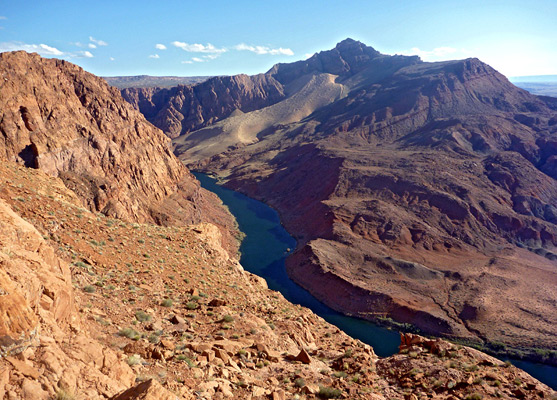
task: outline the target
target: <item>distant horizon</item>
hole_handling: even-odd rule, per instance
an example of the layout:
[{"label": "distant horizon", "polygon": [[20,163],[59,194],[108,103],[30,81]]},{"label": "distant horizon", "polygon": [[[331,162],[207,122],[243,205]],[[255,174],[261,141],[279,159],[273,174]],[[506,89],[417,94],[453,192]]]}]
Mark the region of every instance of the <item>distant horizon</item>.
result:
[{"label": "distant horizon", "polygon": [[526,4],[521,0],[471,0],[465,3],[454,0],[409,0],[401,4],[378,0],[354,0],[340,3],[333,0],[283,1],[278,8],[264,2],[240,0],[233,3],[222,0],[206,3],[188,3],[177,0],[170,0],[157,4],[144,0],[111,2],[103,0],[93,3],[78,3],[67,0],[54,0],[47,2],[22,1],[5,3],[0,11],[0,51],[24,50],[70,61],[99,76],[210,76],[263,73],[277,63],[305,59],[317,52],[333,48],[335,44],[349,37],[362,42],[385,54],[419,55],[426,62],[451,60],[476,57],[508,77],[548,75],[557,75],[557,25],[553,22],[557,11],[557,0],[532,0]]}]

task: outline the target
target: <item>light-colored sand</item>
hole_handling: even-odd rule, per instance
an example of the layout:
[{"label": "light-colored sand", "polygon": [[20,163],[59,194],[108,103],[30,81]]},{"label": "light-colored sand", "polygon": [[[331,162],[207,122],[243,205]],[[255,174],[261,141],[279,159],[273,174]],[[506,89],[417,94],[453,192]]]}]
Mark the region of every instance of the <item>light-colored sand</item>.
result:
[{"label": "light-colored sand", "polygon": [[251,144],[258,141],[258,134],[266,129],[278,124],[287,124],[299,121],[308,116],[317,109],[327,105],[339,99],[347,92],[341,84],[335,83],[336,76],[329,74],[321,74],[317,75],[304,76],[292,83],[286,88],[286,92],[291,94],[283,101],[262,109],[247,113],[243,113],[238,110],[233,112],[231,116],[209,127],[195,131],[174,140],[175,145],[187,148],[182,158],[190,162],[198,161],[226,151],[228,147],[243,144]]}]

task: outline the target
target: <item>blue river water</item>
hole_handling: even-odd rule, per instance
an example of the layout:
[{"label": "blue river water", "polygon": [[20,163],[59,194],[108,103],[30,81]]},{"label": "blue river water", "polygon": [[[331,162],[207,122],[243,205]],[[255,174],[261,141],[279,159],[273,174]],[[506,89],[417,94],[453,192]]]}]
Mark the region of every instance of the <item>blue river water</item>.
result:
[{"label": "blue river water", "polygon": [[[217,194],[237,220],[240,230],[246,235],[240,247],[241,257],[240,262],[245,269],[266,279],[269,288],[280,292],[287,299],[293,303],[307,307],[330,323],[338,327],[351,336],[359,339],[372,346],[376,354],[382,357],[389,356],[397,352],[400,341],[399,333],[358,318],[348,317],[333,310],[316,299],[307,291],[295,283],[288,277],[285,267],[285,258],[296,248],[296,241],[282,226],[277,212],[263,203],[217,184],[217,180],[204,174],[195,172],[194,174],[204,188]],[[551,387],[557,390],[557,367],[517,360],[510,360],[516,365]]]}]

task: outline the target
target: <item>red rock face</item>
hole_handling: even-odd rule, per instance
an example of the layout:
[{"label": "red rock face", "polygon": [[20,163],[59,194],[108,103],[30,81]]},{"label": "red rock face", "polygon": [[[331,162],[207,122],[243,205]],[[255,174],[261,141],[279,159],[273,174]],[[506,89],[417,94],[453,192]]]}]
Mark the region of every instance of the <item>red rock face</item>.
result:
[{"label": "red rock face", "polygon": [[[305,61],[277,65],[267,73],[286,86],[307,74],[330,73],[337,75],[336,83],[343,85],[343,96],[302,120],[287,124],[277,124],[258,135],[256,143],[238,146],[200,161],[190,156],[182,140],[180,157],[198,168],[226,176],[228,185],[265,201],[278,209],[288,230],[299,239],[298,252],[287,261],[290,275],[331,307],[367,318],[387,316],[416,325],[427,332],[462,337],[479,337],[488,341],[502,340],[513,345],[557,345],[549,333],[557,323],[551,306],[555,301],[557,247],[557,186],[555,173],[557,100],[533,96],[511,84],[505,77],[477,59],[425,64],[415,57],[384,56],[360,43],[346,40],[332,50],[317,54]],[[216,125],[226,135],[227,120]],[[211,130],[192,133],[198,142],[201,133]],[[335,287],[342,292],[332,297]]]},{"label": "red rock face", "polygon": [[216,197],[200,188],[197,181],[171,152],[168,138],[123,100],[118,90],[108,86],[104,80],[84,71],[79,67],[65,61],[42,58],[35,54],[15,52],[0,54],[0,159],[21,163],[61,178],[81,199],[88,209],[130,221],[163,223],[212,221],[222,226],[234,226],[231,217],[219,206]]},{"label": "red rock face", "polygon": [[285,97],[282,85],[270,76],[261,74],[255,76],[239,75],[228,77],[216,77],[195,86],[187,86],[181,85],[170,89],[152,88],[130,88],[122,90],[123,97],[137,109],[141,111],[149,121],[164,131],[169,137],[173,138],[208,125],[229,116],[235,109],[246,113],[275,103]]}]

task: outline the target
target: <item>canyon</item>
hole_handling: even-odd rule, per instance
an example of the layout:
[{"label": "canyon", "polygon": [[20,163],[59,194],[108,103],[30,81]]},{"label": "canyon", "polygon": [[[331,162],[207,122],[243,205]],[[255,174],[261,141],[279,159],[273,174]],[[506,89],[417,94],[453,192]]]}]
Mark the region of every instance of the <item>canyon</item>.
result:
[{"label": "canyon", "polygon": [[278,210],[285,227],[298,239],[297,251],[287,260],[289,276],[323,302],[340,312],[368,319],[410,324],[425,333],[481,343],[493,351],[508,347],[535,354],[537,347],[551,351],[557,347],[555,335],[557,215],[557,145],[557,98],[535,96],[511,84],[505,77],[478,59],[427,63],[414,56],[385,55],[359,42],[347,38],[331,50],[320,52],[303,61],[276,65],[265,74],[210,78],[201,84],[170,89],[125,89],[122,96],[173,139],[174,152],[192,169],[216,175],[227,186],[261,200]]},{"label": "canyon", "polygon": [[[0,292],[0,397],[8,399],[118,399],[284,399],[288,398],[417,399],[423,397],[452,398],[551,398],[556,392],[517,368],[469,347],[402,333],[399,354],[379,359],[371,347],[351,337],[303,307],[287,302],[281,294],[268,289],[264,280],[244,270],[237,259],[239,228],[215,195],[201,188],[199,183],[170,150],[169,139],[121,97],[119,91],[97,77],[68,62],[22,52],[0,53]],[[295,81],[285,92],[286,100],[303,89],[310,95],[313,87],[321,94],[311,98],[310,107],[299,111],[300,119],[325,106],[329,99],[346,100],[348,94],[327,71],[318,76]],[[328,195],[335,188],[330,180],[319,182],[320,174],[340,176],[343,161],[324,162],[319,145],[303,145],[287,155],[309,169],[312,164],[304,162],[304,153],[315,164],[317,174],[311,175],[320,190],[306,193],[310,196]],[[315,249],[324,249],[310,233],[347,224],[332,214],[299,230],[298,256],[315,244]],[[267,114],[267,125],[275,115],[295,123],[279,104],[280,85],[262,76],[257,82],[277,88],[277,97],[272,99],[264,93],[234,97],[279,106],[276,113]],[[438,279],[435,271],[405,264],[389,261],[413,277]],[[299,197],[296,212],[309,211],[318,217],[327,203],[312,204],[311,199]],[[231,123],[238,128],[238,138],[253,140],[251,119]],[[549,240],[545,234],[542,239],[526,243],[544,250]],[[284,220],[292,227],[303,222],[300,214]],[[293,187],[276,200],[301,192],[303,187]],[[550,250],[545,250],[534,259],[551,261]],[[340,242],[331,236],[321,238],[331,247]],[[537,199],[552,195],[538,186]],[[311,252],[309,262],[324,266]],[[365,57],[357,56],[353,62],[367,63]],[[250,146],[240,144],[230,153]],[[239,85],[245,79],[229,79]],[[528,188],[515,187],[519,194]],[[543,225],[531,223],[532,230]]]}]

